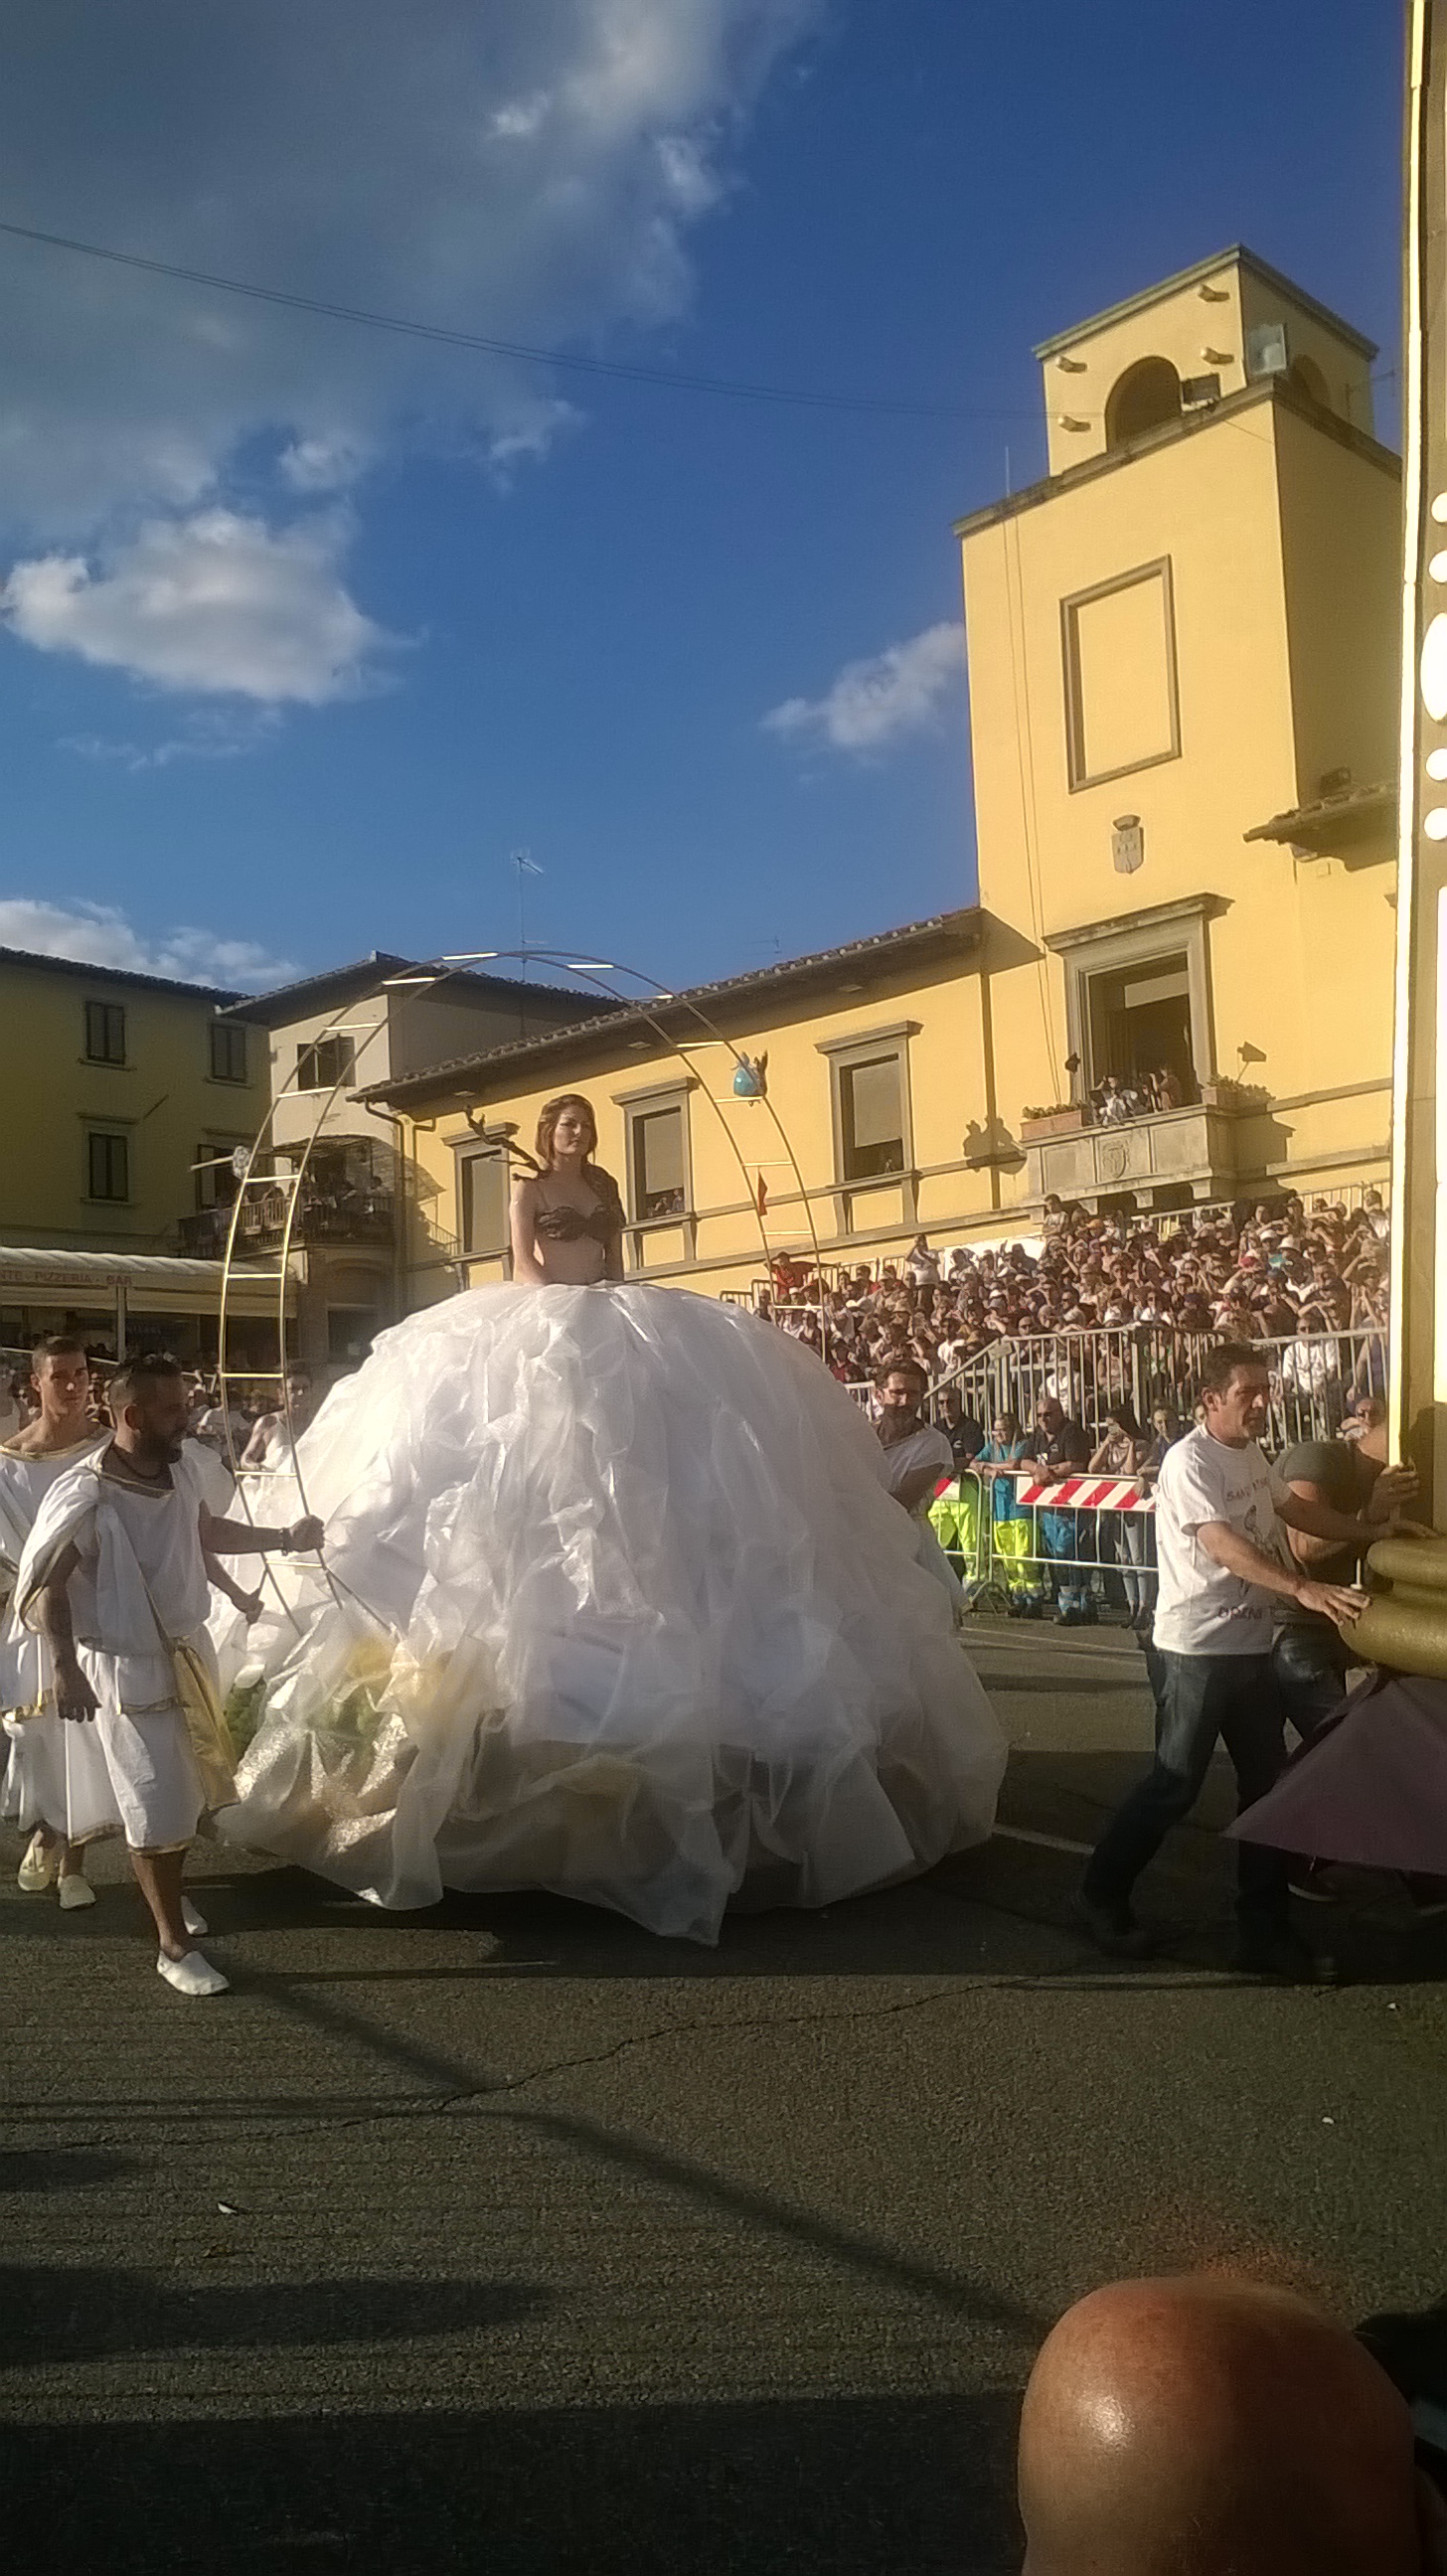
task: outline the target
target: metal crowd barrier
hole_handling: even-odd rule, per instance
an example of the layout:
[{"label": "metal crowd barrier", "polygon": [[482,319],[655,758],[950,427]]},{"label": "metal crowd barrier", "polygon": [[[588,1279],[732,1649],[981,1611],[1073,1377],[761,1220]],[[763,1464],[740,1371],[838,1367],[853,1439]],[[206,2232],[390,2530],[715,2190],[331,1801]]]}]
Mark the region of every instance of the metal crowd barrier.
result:
[{"label": "metal crowd barrier", "polygon": [[1156,1567],[1152,1497],[1140,1481],[1088,1474],[1044,1484],[1007,1467],[966,1470],[940,1485],[927,1513],[936,1538],[958,1574],[972,1609],[1029,1611],[1053,1599],[1086,1619],[1105,1601],[1113,1600],[1134,1617],[1150,1611],[1155,1599]]},{"label": "metal crowd barrier", "polygon": [[[990,1431],[1003,1414],[1013,1414],[1027,1433],[1043,1400],[1053,1397],[1070,1417],[1097,1433],[1113,1404],[1127,1402],[1144,1428],[1156,1410],[1167,1406],[1189,1420],[1199,1376],[1208,1352],[1225,1337],[1218,1333],[1182,1333],[1169,1326],[1142,1326],[1069,1330],[1046,1336],[1005,1338],[936,1381],[931,1390],[931,1413],[946,1390],[959,1392],[964,1410]],[[1303,1335],[1253,1343],[1271,1377],[1269,1423],[1264,1445],[1275,1453],[1298,1442],[1336,1439],[1350,1399],[1359,1394],[1386,1395],[1387,1343],[1385,1332],[1373,1326],[1340,1333]]]}]

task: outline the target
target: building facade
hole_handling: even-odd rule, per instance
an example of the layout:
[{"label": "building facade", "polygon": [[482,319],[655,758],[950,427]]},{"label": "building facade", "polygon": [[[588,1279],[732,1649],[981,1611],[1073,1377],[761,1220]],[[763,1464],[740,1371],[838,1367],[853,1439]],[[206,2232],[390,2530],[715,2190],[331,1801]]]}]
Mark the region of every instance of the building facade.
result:
[{"label": "building facade", "polygon": [[233,992],[6,949],[0,951],[0,1087],[8,1109],[0,1161],[0,1347],[25,1347],[35,1335],[94,1316],[99,1337],[112,1337],[118,1311],[149,1339],[166,1338],[188,1352],[213,1344],[220,1266],[177,1261],[184,1224],[207,1185],[207,1172],[255,1134],[266,1111],[269,1077],[264,1032],[247,1020],[248,1006]]},{"label": "building facade", "polygon": [[[767,1254],[794,1248],[839,1264],[901,1253],[920,1228],[941,1244],[1029,1230],[1047,1193],[1144,1211],[1290,1187],[1329,1190],[1386,1176],[1390,1105],[1399,577],[1399,461],[1371,433],[1371,344],[1258,258],[1234,248],[1042,344],[1049,473],[961,522],[978,850],[979,904],[638,1011],[512,1042],[394,1078],[374,1090],[451,1216],[470,1278],[503,1275],[508,1141],[530,1141],[541,1099],[565,1087],[588,1090],[627,1206],[630,1268],[713,1292],[747,1287]],[[1165,1069],[1170,1108],[1103,1123],[1090,1105],[1109,1078],[1130,1087]]]},{"label": "building facade", "polygon": [[474,972],[448,973],[377,952],[244,1004],[269,1060],[269,1100],[254,1181],[243,1190],[229,1160],[218,1163],[203,1201],[182,1231],[190,1251],[224,1255],[237,1196],[236,1243],[247,1266],[285,1264],[296,1313],[288,1347],[313,1365],[349,1364],[365,1353],[375,1332],[413,1303],[446,1293],[457,1283],[459,1222],[450,1187],[436,1179],[376,1092],[438,1060],[538,1036],[598,1005],[576,990]]}]

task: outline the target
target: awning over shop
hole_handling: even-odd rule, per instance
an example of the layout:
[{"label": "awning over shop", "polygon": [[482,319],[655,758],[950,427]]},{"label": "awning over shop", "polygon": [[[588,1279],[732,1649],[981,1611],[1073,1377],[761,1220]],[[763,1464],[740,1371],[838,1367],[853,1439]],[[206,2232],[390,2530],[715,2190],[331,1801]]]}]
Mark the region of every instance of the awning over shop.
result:
[{"label": "awning over shop", "polygon": [[[216,1316],[220,1311],[225,1264],[202,1258],[0,1245],[0,1304],[61,1304],[69,1311],[105,1313],[113,1319],[118,1351],[124,1350],[128,1315]],[[237,1316],[273,1319],[278,1314],[278,1275],[273,1269],[233,1266],[227,1286],[227,1311]],[[294,1304],[294,1287],[287,1283],[288,1312]]]}]

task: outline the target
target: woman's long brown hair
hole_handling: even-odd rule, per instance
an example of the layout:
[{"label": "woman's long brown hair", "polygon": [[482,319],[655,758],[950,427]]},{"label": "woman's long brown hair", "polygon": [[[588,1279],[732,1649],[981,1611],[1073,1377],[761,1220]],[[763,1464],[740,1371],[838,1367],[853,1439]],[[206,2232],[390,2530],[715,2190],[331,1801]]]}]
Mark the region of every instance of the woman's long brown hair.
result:
[{"label": "woman's long brown hair", "polygon": [[565,1110],[571,1109],[586,1121],[590,1138],[584,1157],[583,1173],[604,1207],[616,1215],[620,1230],[624,1221],[621,1196],[616,1179],[594,1161],[598,1139],[595,1113],[589,1099],[580,1093],[563,1093],[545,1102],[539,1114],[535,1140],[537,1167],[542,1176],[552,1169],[554,1140],[557,1123]]}]

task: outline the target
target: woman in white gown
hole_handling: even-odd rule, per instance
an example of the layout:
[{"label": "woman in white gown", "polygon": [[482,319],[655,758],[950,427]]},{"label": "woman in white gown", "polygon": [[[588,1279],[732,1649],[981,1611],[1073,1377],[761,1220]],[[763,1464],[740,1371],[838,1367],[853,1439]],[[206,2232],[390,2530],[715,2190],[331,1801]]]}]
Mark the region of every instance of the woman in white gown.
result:
[{"label": "woman in white gown", "polygon": [[307,1506],[328,1524],[322,1566],[276,1571],[284,1606],[251,1634],[222,1626],[234,1728],[246,1742],[228,1837],[298,1861],[386,1906],[423,1906],[443,1891],[537,1888],[612,1906],[656,1932],[715,1942],[728,1903],[818,1905],[908,1876],[989,1835],[1005,1755],[1002,1734],[955,1634],[949,1599],[916,1558],[913,1527],[885,1490],[882,1451],[867,1421],[817,1358],[752,1314],[688,1293],[620,1282],[622,1214],[615,1185],[595,1166],[592,1109],[572,1095],[543,1111],[538,1172],[514,1197],[515,1282],[457,1295],[384,1333],[362,1370],[335,1388],[298,1446]]}]

